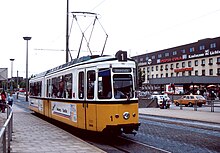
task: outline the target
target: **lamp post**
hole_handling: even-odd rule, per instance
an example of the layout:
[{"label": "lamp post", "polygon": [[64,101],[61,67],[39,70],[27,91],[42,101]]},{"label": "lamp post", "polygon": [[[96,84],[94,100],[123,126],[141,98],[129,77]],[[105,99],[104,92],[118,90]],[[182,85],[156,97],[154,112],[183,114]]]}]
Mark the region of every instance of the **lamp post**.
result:
[{"label": "lamp post", "polygon": [[28,101],[28,41],[31,40],[31,37],[23,37],[23,39],[27,41],[26,52],[26,101]]},{"label": "lamp post", "polygon": [[10,59],[11,63],[11,74],[10,87],[10,91],[14,90],[13,89],[12,81],[13,73],[13,61],[16,59]]}]

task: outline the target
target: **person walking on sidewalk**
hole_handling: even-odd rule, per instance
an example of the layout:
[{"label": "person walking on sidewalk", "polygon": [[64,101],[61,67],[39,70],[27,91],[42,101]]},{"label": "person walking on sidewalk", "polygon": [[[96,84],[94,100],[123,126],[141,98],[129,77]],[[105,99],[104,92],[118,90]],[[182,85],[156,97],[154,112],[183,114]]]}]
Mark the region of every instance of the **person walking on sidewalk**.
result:
[{"label": "person walking on sidewalk", "polygon": [[6,103],[6,94],[4,90],[3,90],[1,94],[1,100],[2,98],[1,103],[1,109],[2,113],[5,113],[5,109],[6,105],[5,107]]},{"label": "person walking on sidewalk", "polygon": [[14,101],[13,96],[11,92],[7,99],[8,100],[8,104],[12,107],[13,103],[13,99]]}]

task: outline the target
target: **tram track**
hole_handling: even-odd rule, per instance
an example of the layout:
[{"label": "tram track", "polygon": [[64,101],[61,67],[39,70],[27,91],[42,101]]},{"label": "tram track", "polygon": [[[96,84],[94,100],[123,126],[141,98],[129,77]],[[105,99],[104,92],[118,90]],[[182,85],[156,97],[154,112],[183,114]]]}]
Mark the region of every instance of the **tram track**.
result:
[{"label": "tram track", "polygon": [[[107,141],[106,138],[107,137],[99,137],[99,141],[97,141],[97,138],[95,141],[87,140],[85,141],[109,153],[115,153],[115,152],[119,153],[123,152],[124,153],[137,153],[135,152],[142,153],[150,152],[153,153],[171,153],[168,151],[160,148],[154,147],[156,146],[149,145],[145,143],[137,141],[133,139],[126,137],[126,135],[120,135],[122,136],[108,137]],[[101,140],[104,139],[106,140]]]},{"label": "tram track", "polygon": [[34,114],[37,116],[64,130],[90,144],[99,148],[104,151],[108,152],[109,153],[137,153],[135,152],[142,153],[150,152],[153,153],[170,153],[169,151],[138,141],[128,137],[128,136],[124,134],[119,136],[107,135],[103,133],[93,132],[94,131],[89,131],[78,129],[58,121],[44,117],[39,114]]},{"label": "tram track", "polygon": [[155,121],[158,121],[162,123],[172,124],[177,125],[189,127],[202,129],[207,130],[220,131],[220,124],[207,122],[193,120],[189,120],[185,119],[175,118],[160,116],[149,115],[143,114],[139,114],[140,119]]}]

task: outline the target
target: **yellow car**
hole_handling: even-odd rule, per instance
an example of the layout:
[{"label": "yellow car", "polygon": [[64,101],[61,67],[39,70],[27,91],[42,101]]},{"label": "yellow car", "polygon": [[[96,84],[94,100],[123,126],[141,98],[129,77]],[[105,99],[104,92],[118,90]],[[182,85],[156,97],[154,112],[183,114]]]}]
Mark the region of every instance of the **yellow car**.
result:
[{"label": "yellow car", "polygon": [[206,100],[203,96],[199,95],[185,95],[180,98],[181,99],[174,100],[174,104],[177,106],[179,106],[181,104],[187,106],[192,106],[196,104],[197,105],[200,107],[203,106],[201,105],[206,103]]}]

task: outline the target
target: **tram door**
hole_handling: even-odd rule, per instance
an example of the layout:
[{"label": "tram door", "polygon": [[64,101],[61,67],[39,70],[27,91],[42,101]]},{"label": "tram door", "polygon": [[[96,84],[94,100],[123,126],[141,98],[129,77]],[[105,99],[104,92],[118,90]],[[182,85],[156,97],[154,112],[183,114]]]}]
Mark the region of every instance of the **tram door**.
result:
[{"label": "tram door", "polygon": [[86,127],[89,131],[90,130],[96,131],[97,129],[97,113],[95,96],[95,93],[98,93],[94,91],[97,91],[97,83],[96,78],[95,67],[91,67],[93,68],[87,68],[86,71],[86,99],[87,103],[86,108]]},{"label": "tram door", "polygon": [[86,129],[86,112],[85,110],[86,106],[85,99],[86,101],[85,96],[85,69],[79,69],[77,72],[78,76],[77,81],[78,79],[78,98],[81,102],[82,103],[77,104],[77,115],[78,121],[77,119],[78,124],[78,128]]},{"label": "tram door", "polygon": [[95,101],[95,91],[97,87],[95,86],[96,78],[95,68],[90,68],[86,69],[82,69],[78,70],[78,96],[80,101],[82,101],[83,102],[79,104],[77,109],[78,115],[78,127],[81,128],[91,130],[96,130],[97,127],[96,126],[96,105],[94,101]]}]

